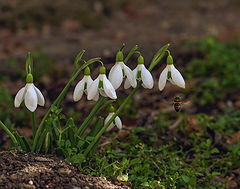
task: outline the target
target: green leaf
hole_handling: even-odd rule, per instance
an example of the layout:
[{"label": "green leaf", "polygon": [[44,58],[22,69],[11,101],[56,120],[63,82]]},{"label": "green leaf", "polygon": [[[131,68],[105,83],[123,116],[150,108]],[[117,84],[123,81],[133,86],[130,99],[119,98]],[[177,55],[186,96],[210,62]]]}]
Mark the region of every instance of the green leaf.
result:
[{"label": "green leaf", "polygon": [[47,132],[45,140],[45,147],[44,145],[45,149],[45,150],[46,155],[49,151],[50,153],[51,139],[51,134],[48,132]]},{"label": "green leaf", "polygon": [[187,183],[191,180],[190,177],[187,176],[187,175],[183,175],[181,176],[184,182]]},{"label": "green leaf", "polygon": [[150,71],[158,64],[165,54],[170,45],[171,44],[167,44],[165,45],[157,51],[157,52],[154,56],[151,62],[151,64],[149,68],[149,72]]},{"label": "green leaf", "polygon": [[103,118],[99,117],[96,121],[92,127],[90,133],[86,136],[91,136],[95,137],[96,135],[100,130],[103,126]]},{"label": "green leaf", "polygon": [[18,144],[20,144],[21,149],[26,152],[30,152],[30,150],[31,152],[30,147],[28,143],[24,137],[19,135],[16,130],[14,133],[13,133],[16,138],[18,142]]},{"label": "green leaf", "polygon": [[74,63],[73,72],[72,70],[72,75],[70,76],[73,76],[77,68],[80,61],[81,61],[82,57],[85,52],[85,50],[83,50],[79,52],[75,59]]},{"label": "green leaf", "polygon": [[125,65],[129,59],[130,59],[138,48],[138,47],[136,44],[130,51],[127,56],[124,60]]}]

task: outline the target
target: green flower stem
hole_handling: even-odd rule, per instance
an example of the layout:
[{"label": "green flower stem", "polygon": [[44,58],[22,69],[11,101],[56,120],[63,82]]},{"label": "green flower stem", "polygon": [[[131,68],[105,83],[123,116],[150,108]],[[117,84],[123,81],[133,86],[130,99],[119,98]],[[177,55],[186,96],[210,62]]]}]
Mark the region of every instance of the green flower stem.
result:
[{"label": "green flower stem", "polygon": [[[99,140],[102,135],[112,122],[118,115],[122,110],[124,107],[136,92],[140,87],[142,85],[142,81],[140,81],[137,86],[137,87],[133,89],[129,95],[121,105],[115,113],[111,118],[104,126],[99,132],[94,139],[89,145],[85,151],[84,154],[84,155],[86,158],[88,154],[93,147],[94,147],[95,143]],[[157,65],[164,56],[169,46],[169,44],[163,46],[156,54],[153,59],[151,64],[148,70],[151,72],[153,68]]]},{"label": "green flower stem", "polygon": [[0,121],[0,125],[5,132],[9,135],[15,146],[18,146],[18,143],[15,137],[9,129],[4,125],[2,121]]},{"label": "green flower stem", "polygon": [[88,116],[84,121],[80,127],[78,129],[76,134],[77,136],[81,136],[84,132],[85,131],[90,120],[94,117],[101,106],[104,99],[105,98],[101,96],[97,102],[94,106],[92,110]]},{"label": "green flower stem", "polygon": [[34,138],[36,134],[36,116],[35,112],[31,112],[32,128],[33,135],[33,139]]},{"label": "green flower stem", "polygon": [[[83,65],[79,68],[79,69],[74,75],[74,76],[70,78],[70,80],[68,82],[65,87],[57,98],[53,103],[52,105],[54,105],[58,104],[59,107],[61,103],[68,90],[72,83],[77,77],[84,68],[90,64],[91,63],[88,63]],[[34,137],[32,149],[32,152],[35,152],[37,144],[38,138],[39,135],[45,121],[49,115],[51,111],[51,109],[50,107],[47,113],[46,113],[39,126],[36,132],[36,135]],[[94,62],[90,62],[92,63]]]}]

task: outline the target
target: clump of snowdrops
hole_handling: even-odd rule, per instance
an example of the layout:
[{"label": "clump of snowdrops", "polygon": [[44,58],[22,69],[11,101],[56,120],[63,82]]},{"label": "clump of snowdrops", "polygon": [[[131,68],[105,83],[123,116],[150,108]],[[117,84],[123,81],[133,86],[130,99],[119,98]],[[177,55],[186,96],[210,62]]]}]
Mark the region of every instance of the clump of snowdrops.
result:
[{"label": "clump of snowdrops", "polygon": [[[164,89],[167,79],[173,84],[185,89],[185,83],[183,78],[179,71],[174,67],[172,57],[169,50],[169,43],[158,50],[154,56],[148,69],[144,66],[144,58],[138,50],[138,46],[134,46],[125,58],[123,52],[125,45],[116,53],[116,63],[111,69],[108,76],[106,74],[106,68],[100,58],[94,58],[87,60],[82,59],[85,52],[83,49],[77,56],[74,63],[72,73],[66,85],[53,103],[37,126],[35,111],[38,105],[45,106],[45,99],[40,90],[34,85],[33,64],[31,53],[28,53],[26,60],[26,85],[17,92],[14,102],[14,105],[17,109],[23,102],[31,114],[32,124],[32,138],[26,138],[19,135],[18,131],[9,128],[0,121],[1,128],[11,137],[11,147],[19,147],[26,152],[43,153],[49,153],[54,152],[67,158],[75,157],[78,161],[82,161],[93,154],[96,149],[100,139],[104,132],[110,130],[116,125],[118,129],[122,129],[122,123],[119,114],[127,103],[141,86],[147,89],[152,89],[154,85],[154,81],[150,71],[160,62],[165,55],[167,55],[167,63],[166,67],[161,73],[159,78],[158,85],[160,92]],[[62,102],[68,91],[73,81],[76,80],[82,71],[84,75],[77,84],[73,92],[73,100],[76,102],[80,100],[85,93],[88,100],[94,100],[96,102],[89,114],[80,126],[77,126],[72,118],[66,118],[61,115],[62,108],[60,108]],[[113,104],[117,98],[117,90],[124,81],[124,89],[133,88],[120,106],[115,109]],[[137,65],[133,71],[127,65],[128,61],[134,54],[138,54]],[[89,67],[92,64],[99,68],[99,75],[93,80],[91,76],[91,71]],[[104,119],[100,117],[94,119],[101,110],[108,107],[109,112],[108,116]],[[61,121],[63,119],[67,122],[63,127]],[[90,132],[86,133],[86,129],[91,126]],[[96,120],[93,124],[93,120]]]}]

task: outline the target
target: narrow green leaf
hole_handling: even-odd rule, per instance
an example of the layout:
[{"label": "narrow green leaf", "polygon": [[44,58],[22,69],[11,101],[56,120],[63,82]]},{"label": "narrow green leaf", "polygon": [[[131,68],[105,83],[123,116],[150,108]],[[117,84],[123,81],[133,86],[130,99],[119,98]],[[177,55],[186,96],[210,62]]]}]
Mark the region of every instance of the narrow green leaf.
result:
[{"label": "narrow green leaf", "polygon": [[138,48],[138,47],[136,44],[130,51],[127,56],[124,60],[125,65],[129,59],[130,59]]},{"label": "narrow green leaf", "polygon": [[165,45],[157,51],[157,52],[154,56],[151,62],[151,64],[148,70],[151,71],[160,61],[164,56],[166,52],[170,45],[171,44],[167,44]]},{"label": "narrow green leaf", "polygon": [[80,61],[81,61],[82,57],[85,52],[85,50],[83,50],[79,52],[75,59],[73,68],[72,72],[71,77],[73,76],[77,68]]},{"label": "narrow green leaf", "polygon": [[23,136],[20,136],[17,132],[16,130],[14,133],[14,135],[16,138],[18,142],[18,144],[20,144],[21,149],[26,152],[30,152],[31,151],[29,145]]},{"label": "narrow green leaf", "polygon": [[45,138],[45,154],[46,154],[50,151],[51,137],[50,133],[48,131]]},{"label": "narrow green leaf", "polygon": [[86,136],[91,136],[95,137],[96,135],[100,130],[103,126],[103,118],[99,117],[96,121],[92,127],[90,133]]}]

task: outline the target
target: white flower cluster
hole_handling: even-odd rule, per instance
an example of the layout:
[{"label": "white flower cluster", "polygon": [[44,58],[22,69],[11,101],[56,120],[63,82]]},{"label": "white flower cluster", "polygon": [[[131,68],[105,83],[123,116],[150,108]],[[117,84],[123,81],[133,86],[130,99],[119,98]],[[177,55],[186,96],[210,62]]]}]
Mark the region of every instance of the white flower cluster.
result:
[{"label": "white flower cluster", "polygon": [[[148,69],[144,65],[144,60],[141,54],[138,58],[138,65],[133,71],[123,63],[123,54],[120,50],[116,56],[116,63],[111,69],[109,73],[109,77],[106,76],[106,71],[104,66],[100,67],[100,73],[98,77],[94,80],[90,77],[90,71],[89,67],[85,67],[84,75],[83,79],[79,81],[74,90],[73,95],[73,101],[79,101],[82,97],[84,92],[87,96],[87,99],[97,101],[99,98],[99,94],[105,97],[108,97],[112,99],[117,99],[116,91],[115,90],[119,88],[122,83],[124,78],[126,77],[124,85],[124,88],[127,89],[131,87],[135,88],[137,85],[137,81],[141,81],[144,88],[151,89],[154,85],[154,81],[152,76]],[[31,74],[28,74],[26,80],[27,82],[26,86],[19,90],[15,98],[14,103],[15,107],[19,107],[22,102],[24,101],[27,108],[32,112],[36,111],[37,105],[44,106],[45,101],[43,96],[39,89],[33,85],[33,78]],[[173,84],[183,88],[185,88],[185,83],[183,78],[179,71],[173,66],[173,60],[168,50],[169,54],[167,58],[167,65],[160,75],[158,85],[160,92],[164,89],[167,79]],[[117,116],[114,121],[110,125],[107,130],[111,129],[116,125],[120,130],[122,127],[121,119]],[[105,125],[115,113],[111,111],[105,121]]]}]

